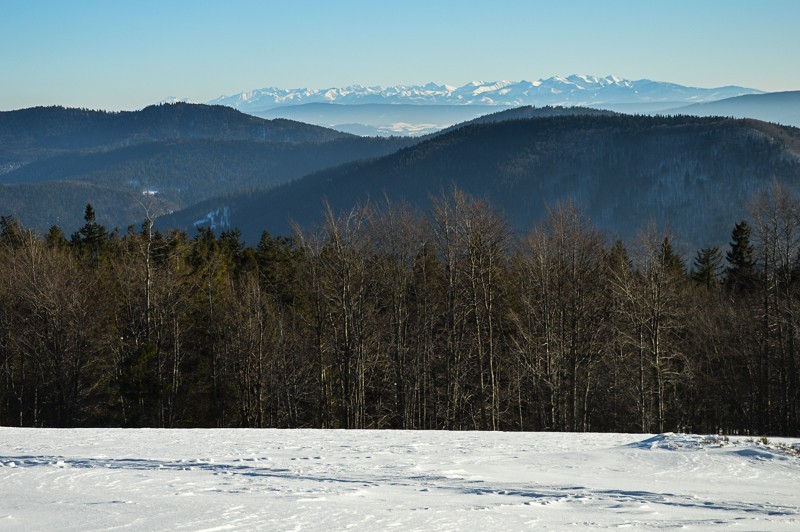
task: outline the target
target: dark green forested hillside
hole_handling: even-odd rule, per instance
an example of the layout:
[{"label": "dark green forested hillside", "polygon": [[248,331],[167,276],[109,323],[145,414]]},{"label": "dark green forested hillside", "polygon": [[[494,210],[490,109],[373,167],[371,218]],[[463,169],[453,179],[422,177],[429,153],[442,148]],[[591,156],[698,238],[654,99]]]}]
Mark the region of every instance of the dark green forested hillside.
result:
[{"label": "dark green forested hillside", "polygon": [[562,116],[574,116],[578,115],[587,116],[611,116],[619,114],[612,111],[583,107],[541,106],[543,107],[529,106],[523,106],[521,107],[507,109],[481,116],[463,123],[457,124],[436,133],[428,135],[428,137],[439,136],[467,126],[479,124],[493,123],[514,120],[521,120]]},{"label": "dark green forested hillside", "polygon": [[59,107],[38,107],[0,113],[0,160],[7,162],[16,156],[22,163],[48,153],[67,150],[98,149],[149,141],[185,138],[210,138],[232,140],[284,141],[299,142],[322,142],[350,136],[333,130],[283,119],[267,120],[247,115],[228,107],[178,103],[150,106],[139,111],[111,112]]},{"label": "dark green forested hillside", "polygon": [[183,208],[213,196],[253,189],[265,189],[322,169],[363,158],[388,154],[411,142],[403,139],[367,139],[286,120],[265,120],[245,115],[229,108],[199,105],[176,104],[149,107],[141,111],[117,113],[58,108],[39,108],[0,113],[0,213],[13,215],[26,224],[44,229],[55,223],[74,231],[81,223],[78,207],[88,201],[94,203],[99,218],[107,223],[124,227],[138,221],[143,193],[151,195],[148,201],[168,210]]},{"label": "dark green forested hillside", "polygon": [[118,188],[78,181],[55,181],[51,182],[0,186],[0,212],[24,223],[40,232],[44,232],[52,226],[60,226],[68,235],[81,226],[83,210],[87,203],[98,205],[96,212],[97,221],[111,228],[119,228],[124,231],[129,225],[139,225],[146,216],[146,211],[157,213],[174,211],[179,206],[161,196],[147,196]]},{"label": "dark green forested hillside", "polygon": [[[228,194],[246,189],[266,189],[318,170],[366,157],[373,157],[394,151],[398,147],[393,139],[371,139],[347,138],[319,144],[213,140],[209,139],[150,142],[98,153],[73,153],[56,156],[32,163],[0,177],[4,185],[0,185],[0,212],[14,215],[27,224],[45,228],[54,223],[61,223],[73,229],[81,224],[79,217],[66,215],[75,212],[76,204],[70,203],[69,196],[59,197],[55,190],[64,190],[68,183],[84,182],[83,191],[94,190],[91,185],[118,192],[112,196],[93,196],[89,192],[83,203],[89,201],[97,205],[97,211],[106,221],[123,227],[140,220],[126,217],[145,192],[155,193],[160,203],[181,208],[220,194]],[[62,211],[68,218],[48,218],[47,212]],[[49,197],[45,203],[40,193]]]},{"label": "dark green forested hillside", "polygon": [[697,103],[663,111],[669,114],[687,114],[695,116],[725,116],[753,118],[796,127],[800,127],[800,91],[788,91],[760,94],[753,94],[738,96],[710,102]]},{"label": "dark green forested hillside", "polygon": [[472,125],[455,130],[376,160],[357,162],[303,178],[270,191],[212,200],[163,220],[164,226],[186,227],[217,207],[230,206],[231,224],[240,228],[248,241],[254,241],[262,229],[284,235],[289,229],[289,218],[306,225],[320,219],[323,196],[335,210],[345,209],[369,197],[402,199],[423,207],[429,204],[430,196],[455,184],[471,194],[490,199],[518,229],[543,218],[546,205],[569,199],[581,207],[603,231],[631,238],[647,219],[672,228],[692,246],[723,243],[735,218],[733,207],[741,206],[751,194],[776,180],[795,186],[800,185],[800,130],[748,120],[684,117],[562,116]]}]

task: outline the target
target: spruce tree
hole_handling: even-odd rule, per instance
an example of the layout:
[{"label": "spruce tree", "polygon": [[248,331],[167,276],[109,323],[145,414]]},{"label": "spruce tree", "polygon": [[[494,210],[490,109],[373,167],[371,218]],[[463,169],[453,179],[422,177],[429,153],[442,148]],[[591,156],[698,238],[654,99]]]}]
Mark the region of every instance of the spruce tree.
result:
[{"label": "spruce tree", "polygon": [[672,243],[672,239],[667,235],[663,240],[661,245],[659,257],[660,260],[666,273],[675,277],[680,278],[684,276],[686,270],[684,262],[680,255],[673,250]]},{"label": "spruce tree", "polygon": [[19,221],[18,221],[11,216],[0,216],[0,244],[2,244],[13,248],[21,246],[23,241],[23,236],[25,230]]},{"label": "spruce tree", "polygon": [[108,232],[104,226],[96,222],[96,217],[94,209],[90,203],[86,205],[84,219],[86,223],[75,233],[71,237],[71,244],[84,253],[88,260],[89,264],[96,267],[99,263],[100,259],[107,247],[108,241]]},{"label": "spruce tree", "polygon": [[734,292],[739,292],[748,291],[753,288],[755,282],[754,261],[754,251],[750,241],[751,230],[746,220],[735,225],[732,234],[732,241],[730,244],[730,249],[726,254],[727,261],[729,265],[725,271],[725,287]]},{"label": "spruce tree", "polygon": [[719,284],[719,276],[723,268],[722,263],[722,253],[717,246],[708,248],[702,248],[694,259],[691,277],[697,284],[702,285],[709,289],[716,288]]},{"label": "spruce tree", "polygon": [[55,225],[52,225],[44,237],[43,241],[48,250],[66,251],[68,249],[69,243],[61,228]]}]

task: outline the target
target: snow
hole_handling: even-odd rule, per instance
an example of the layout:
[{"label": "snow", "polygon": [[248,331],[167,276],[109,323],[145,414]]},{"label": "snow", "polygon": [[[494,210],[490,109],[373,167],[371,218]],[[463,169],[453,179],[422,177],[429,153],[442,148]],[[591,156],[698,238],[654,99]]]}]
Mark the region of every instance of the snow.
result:
[{"label": "snow", "polygon": [[218,208],[209,212],[202,218],[193,222],[193,226],[196,228],[207,226],[211,229],[224,229],[230,226],[230,209],[227,207]]},{"label": "snow", "polygon": [[[506,80],[491,82],[473,81],[461,87],[439,84],[432,82],[422,85],[399,85],[391,87],[367,86],[356,84],[342,88],[298,89],[265,88],[241,93],[228,97],[223,96],[207,103],[227,105],[245,112],[256,112],[277,107],[319,102],[348,104],[371,103],[384,103],[388,104],[409,103],[425,105],[471,104],[514,105],[574,105],[577,100],[587,101],[587,93],[591,95],[589,102],[631,103],[645,101],[663,101],[676,102],[709,101],[761,91],[739,87],[721,87],[709,89],[686,87],[676,84],[643,80],[632,81],[612,75],[603,78],[585,75],[572,75],[567,77],[557,76],[532,82],[524,81],[515,82]],[[638,92],[643,88],[648,89],[645,96]]]},{"label": "snow", "polygon": [[0,530],[107,530],[121,527],[137,530],[487,530],[686,527],[692,529],[786,530],[800,527],[800,462],[792,440],[758,441],[690,435],[664,435],[287,430],[223,430],[24,429],[0,428]]}]

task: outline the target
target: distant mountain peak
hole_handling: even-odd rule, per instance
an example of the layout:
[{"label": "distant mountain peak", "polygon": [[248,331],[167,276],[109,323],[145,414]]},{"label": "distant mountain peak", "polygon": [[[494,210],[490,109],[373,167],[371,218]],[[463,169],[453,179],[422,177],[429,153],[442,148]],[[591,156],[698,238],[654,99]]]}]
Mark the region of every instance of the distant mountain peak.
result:
[{"label": "distant mountain peak", "polygon": [[190,104],[199,103],[201,102],[196,102],[190,99],[185,97],[170,96],[158,102],[159,105],[164,104],[170,104],[185,103]]}]

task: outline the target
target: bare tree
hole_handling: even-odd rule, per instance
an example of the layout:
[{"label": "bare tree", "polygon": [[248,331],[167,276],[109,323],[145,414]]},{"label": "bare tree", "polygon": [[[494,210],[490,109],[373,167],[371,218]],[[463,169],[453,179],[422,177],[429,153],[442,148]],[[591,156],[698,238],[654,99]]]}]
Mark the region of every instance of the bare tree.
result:
[{"label": "bare tree", "polygon": [[570,203],[549,210],[547,220],[532,232],[521,242],[516,264],[516,278],[520,288],[520,305],[511,315],[515,326],[515,352],[528,378],[532,393],[531,402],[542,404],[535,426],[558,430],[588,430],[590,426],[590,400],[594,384],[598,377],[595,372],[596,365],[605,353],[601,337],[602,321],[605,317],[600,262],[603,256],[603,243],[600,235],[590,228],[587,219]]},{"label": "bare tree", "polygon": [[759,433],[776,432],[786,434],[798,428],[798,367],[797,338],[798,332],[797,295],[798,250],[800,246],[800,206],[797,196],[777,183],[755,198],[750,207],[754,221],[756,258],[761,275],[761,333],[759,395],[759,418],[762,422]]},{"label": "bare tree", "polygon": [[633,253],[634,275],[612,279],[616,297],[625,302],[623,309],[626,318],[618,323],[622,326],[617,332],[629,340],[629,345],[634,348],[638,362],[638,407],[640,418],[640,430],[663,432],[666,422],[669,386],[673,386],[682,375],[682,366],[680,362],[683,356],[680,343],[682,318],[681,297],[684,286],[684,269],[680,257],[673,251],[671,238],[658,231],[651,223],[641,232]]},{"label": "bare tree", "polygon": [[339,217],[327,204],[325,214],[326,219],[318,235],[301,236],[301,243],[305,248],[312,267],[311,274],[316,276],[311,282],[317,291],[315,295],[318,307],[318,317],[322,320],[317,326],[319,333],[320,378],[323,383],[331,382],[328,375],[333,371],[332,382],[337,397],[339,426],[343,428],[360,428],[366,426],[367,418],[366,394],[369,364],[374,363],[372,350],[369,345],[373,340],[370,300],[367,267],[370,246],[368,226],[370,206],[356,207]]},{"label": "bare tree", "polygon": [[434,203],[434,232],[446,275],[446,306],[448,369],[448,428],[461,428],[467,426],[496,430],[500,423],[500,394],[498,374],[499,310],[497,303],[501,296],[500,283],[509,236],[505,222],[486,202],[477,200],[454,188],[450,194],[439,197]]}]

